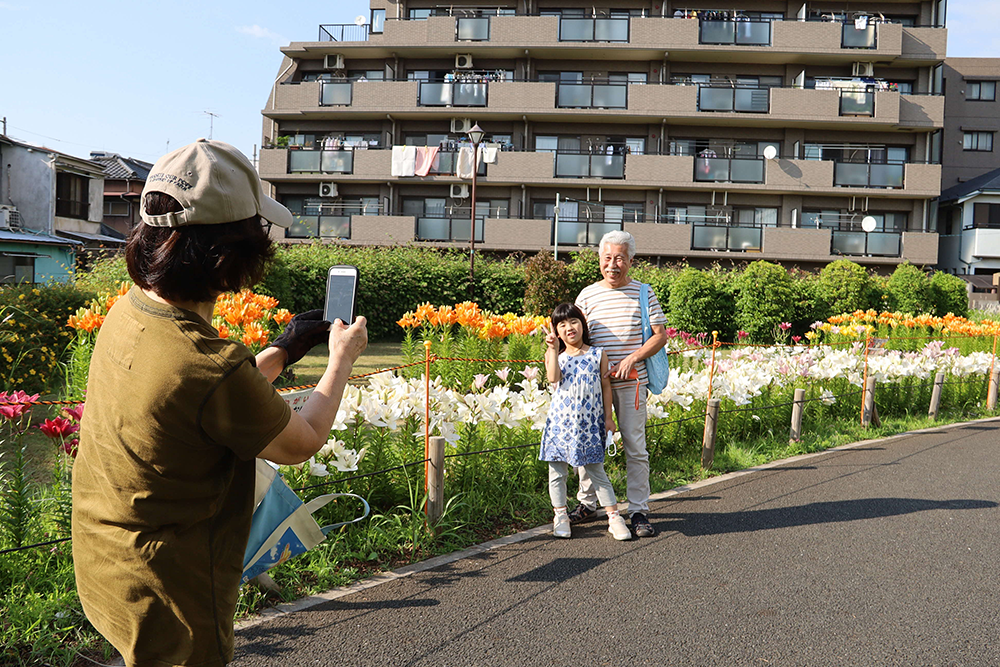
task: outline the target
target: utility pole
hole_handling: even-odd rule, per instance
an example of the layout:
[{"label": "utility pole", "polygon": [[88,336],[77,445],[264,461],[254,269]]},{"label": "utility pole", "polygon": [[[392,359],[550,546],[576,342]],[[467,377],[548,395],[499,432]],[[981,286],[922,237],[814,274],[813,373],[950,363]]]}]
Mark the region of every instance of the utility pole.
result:
[{"label": "utility pole", "polygon": [[5,116],[2,119],[3,131],[2,133],[5,137],[7,134],[7,120]]}]

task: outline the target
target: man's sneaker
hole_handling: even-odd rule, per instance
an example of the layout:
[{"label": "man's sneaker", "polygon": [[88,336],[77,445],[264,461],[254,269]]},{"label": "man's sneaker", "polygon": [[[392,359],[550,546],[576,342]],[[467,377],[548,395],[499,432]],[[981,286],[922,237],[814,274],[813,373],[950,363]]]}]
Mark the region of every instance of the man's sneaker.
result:
[{"label": "man's sneaker", "polygon": [[631,516],[631,525],[637,537],[651,537],[655,535],[656,531],[645,515],[641,513],[633,513]]},{"label": "man's sneaker", "polygon": [[596,508],[589,507],[583,503],[580,503],[568,514],[570,523],[573,524],[582,523],[590,520],[594,518],[597,512]]},{"label": "man's sneaker", "polygon": [[571,537],[570,517],[565,513],[557,514],[556,513],[553,524],[553,536],[561,538],[567,538]]},{"label": "man's sneaker", "polygon": [[616,540],[622,541],[631,540],[632,538],[632,534],[623,518],[619,515],[610,516],[608,531]]}]

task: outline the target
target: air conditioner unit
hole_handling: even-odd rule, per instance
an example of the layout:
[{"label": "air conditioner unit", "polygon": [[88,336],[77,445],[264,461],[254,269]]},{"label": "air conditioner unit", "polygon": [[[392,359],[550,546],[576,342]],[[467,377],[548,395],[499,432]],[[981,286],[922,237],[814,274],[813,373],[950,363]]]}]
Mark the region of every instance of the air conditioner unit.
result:
[{"label": "air conditioner unit", "polygon": [[458,134],[463,134],[467,133],[472,129],[473,125],[472,119],[464,118],[453,118],[451,121],[451,133]]},{"label": "air conditioner unit", "polygon": [[450,196],[454,199],[466,199],[469,195],[469,185],[462,183],[460,184],[451,184],[450,189]]},{"label": "air conditioner unit", "polygon": [[0,229],[4,229],[12,231],[17,231],[23,228],[22,220],[18,211],[13,206],[0,206]]},{"label": "air conditioner unit", "polygon": [[852,68],[852,75],[860,77],[870,77],[874,76],[874,63],[870,62],[854,62]]},{"label": "air conditioner unit", "polygon": [[455,58],[455,67],[459,69],[468,69],[472,68],[473,64],[472,58],[471,54],[458,54]]},{"label": "air conditioner unit", "polygon": [[338,187],[336,182],[321,182],[319,185],[319,197],[338,197]]},{"label": "air conditioner unit", "polygon": [[324,65],[325,69],[341,70],[345,68],[345,59],[343,54],[328,54],[324,56]]}]

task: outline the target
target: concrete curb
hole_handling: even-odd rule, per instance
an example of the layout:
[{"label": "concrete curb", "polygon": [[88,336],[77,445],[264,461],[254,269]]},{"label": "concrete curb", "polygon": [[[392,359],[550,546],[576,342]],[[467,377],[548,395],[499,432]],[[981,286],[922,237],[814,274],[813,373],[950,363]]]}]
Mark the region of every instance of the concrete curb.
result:
[{"label": "concrete curb", "polygon": [[[547,524],[493,540],[459,551],[415,563],[322,593],[266,609],[257,616],[237,623],[236,630],[260,624],[275,618],[306,609],[392,581],[448,564],[505,546],[548,534],[552,528]],[[964,422],[959,422],[901,433],[877,439],[859,441],[813,453],[794,456],[746,469],[712,477],[701,481],[673,488],[650,496],[650,501],[657,501],[758,472],[864,446],[887,442],[915,435],[978,424],[1000,421],[1000,416]]]}]

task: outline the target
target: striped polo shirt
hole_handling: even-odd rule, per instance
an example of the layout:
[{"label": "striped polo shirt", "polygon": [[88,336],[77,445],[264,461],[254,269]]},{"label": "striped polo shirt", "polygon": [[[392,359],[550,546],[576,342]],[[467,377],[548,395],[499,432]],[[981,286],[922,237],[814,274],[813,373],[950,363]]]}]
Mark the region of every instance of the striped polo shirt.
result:
[{"label": "striped polo shirt", "polygon": [[[613,367],[628,355],[642,346],[642,316],[640,306],[640,292],[642,283],[633,279],[626,285],[617,289],[609,288],[602,282],[592,284],[582,290],[575,301],[587,319],[592,344],[605,350],[609,360],[609,366]],[[650,324],[665,326],[666,319],[653,291],[649,289]],[[645,362],[641,361],[637,365],[639,380],[644,385],[647,381]],[[624,383],[632,381],[612,379],[612,383]]]}]

